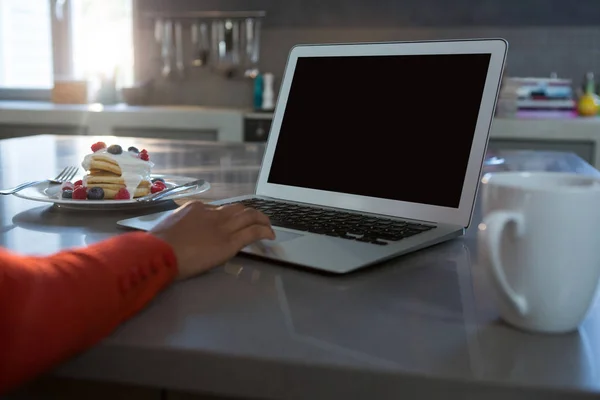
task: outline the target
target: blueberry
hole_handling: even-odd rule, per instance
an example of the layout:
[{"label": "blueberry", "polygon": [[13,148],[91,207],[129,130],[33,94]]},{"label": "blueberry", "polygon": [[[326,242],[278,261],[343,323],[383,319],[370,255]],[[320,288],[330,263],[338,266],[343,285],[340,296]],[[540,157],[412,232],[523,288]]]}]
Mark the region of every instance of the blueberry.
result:
[{"label": "blueberry", "polygon": [[103,189],[99,187],[93,187],[88,190],[87,195],[88,199],[91,200],[100,200],[104,199],[105,194]]},{"label": "blueberry", "polygon": [[117,155],[122,153],[123,151],[120,145],[111,145],[107,150],[109,153]]},{"label": "blueberry", "polygon": [[62,191],[62,198],[68,199],[72,199],[73,191],[74,190],[69,190],[67,189]]},{"label": "blueberry", "polygon": [[132,146],[128,148],[128,151],[131,152],[138,154],[139,154],[139,150],[136,147]]},{"label": "blueberry", "polygon": [[158,181],[163,182],[161,183],[166,183],[164,179],[162,178],[154,178],[150,181],[153,183],[157,182]]}]

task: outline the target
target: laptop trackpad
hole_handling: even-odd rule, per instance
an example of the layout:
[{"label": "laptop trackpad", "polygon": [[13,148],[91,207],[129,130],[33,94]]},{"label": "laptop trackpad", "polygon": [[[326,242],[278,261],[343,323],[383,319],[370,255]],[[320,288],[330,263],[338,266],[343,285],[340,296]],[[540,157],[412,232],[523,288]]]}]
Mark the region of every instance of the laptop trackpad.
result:
[{"label": "laptop trackpad", "polygon": [[300,237],[304,236],[303,234],[293,233],[293,232],[278,230],[275,226],[274,229],[276,235],[276,239],[272,241],[265,241],[263,242],[270,243],[281,243]]},{"label": "laptop trackpad", "polygon": [[267,256],[274,256],[281,255],[280,253],[282,249],[279,244],[298,238],[305,236],[302,234],[279,230],[275,226],[274,229],[276,236],[275,240],[262,240],[251,245],[246,248],[249,252],[256,254]]}]

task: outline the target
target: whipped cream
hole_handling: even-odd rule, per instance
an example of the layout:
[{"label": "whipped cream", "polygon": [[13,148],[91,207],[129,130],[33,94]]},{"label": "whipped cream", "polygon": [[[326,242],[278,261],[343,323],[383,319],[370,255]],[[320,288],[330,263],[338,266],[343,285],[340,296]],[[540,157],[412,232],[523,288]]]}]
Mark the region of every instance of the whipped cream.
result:
[{"label": "whipped cream", "polygon": [[[138,157],[138,155],[132,152],[124,151],[120,154],[116,155],[108,152],[106,148],[104,148],[94,153],[86,155],[82,163],[82,167],[88,172],[90,169],[93,156],[101,155],[115,161],[119,166],[121,170],[121,176],[124,181],[125,186],[131,197],[133,198],[136,190],[140,183],[145,180],[150,181],[151,169],[154,165],[152,162],[143,160]],[[85,186],[87,186],[87,175],[83,180]]]}]

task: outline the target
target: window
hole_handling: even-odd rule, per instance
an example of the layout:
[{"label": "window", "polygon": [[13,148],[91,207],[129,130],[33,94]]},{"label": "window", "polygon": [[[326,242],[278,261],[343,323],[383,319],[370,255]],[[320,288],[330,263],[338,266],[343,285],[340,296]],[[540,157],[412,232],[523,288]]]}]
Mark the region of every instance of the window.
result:
[{"label": "window", "polygon": [[55,78],[68,79],[84,79],[92,82],[104,75],[116,74],[118,86],[129,86],[133,84],[133,0],[0,0],[0,98],[22,98],[25,91],[38,93],[33,97],[48,97]]},{"label": "window", "polygon": [[71,0],[72,30],[72,37],[73,53],[72,57],[74,76],[89,79],[97,78],[101,74],[113,75],[117,71],[117,79],[121,86],[129,86],[133,84],[133,43],[132,4],[131,0]]},{"label": "window", "polygon": [[51,33],[51,26],[50,3],[46,0],[0,0],[0,86],[8,88],[25,88],[48,89],[52,87],[53,77],[53,63]]}]

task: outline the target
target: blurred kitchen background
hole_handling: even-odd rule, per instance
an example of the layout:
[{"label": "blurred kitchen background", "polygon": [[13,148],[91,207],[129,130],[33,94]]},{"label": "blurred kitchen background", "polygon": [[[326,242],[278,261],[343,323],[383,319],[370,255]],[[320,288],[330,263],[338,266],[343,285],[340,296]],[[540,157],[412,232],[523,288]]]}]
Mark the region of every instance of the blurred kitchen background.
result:
[{"label": "blurred kitchen background", "polygon": [[[600,3],[592,0],[580,0],[569,2],[562,0],[388,0],[367,1],[361,0],[183,0],[140,0],[137,5],[141,14],[149,11],[170,12],[183,12],[201,9],[234,11],[248,9],[266,11],[261,39],[260,70],[274,73],[276,79],[281,77],[289,48],[298,43],[356,41],[413,40],[476,37],[505,37],[510,43],[510,53],[507,73],[512,76],[525,77],[549,77],[553,74],[573,79],[580,85],[586,72],[598,70],[600,63]],[[230,85],[214,79],[197,79],[194,83],[174,90],[173,101],[189,104],[252,106],[251,86],[246,83]],[[152,27],[148,20],[139,19],[136,58],[139,62],[138,71],[142,80],[157,70],[146,64],[157,55],[152,40]],[[246,95],[240,95],[239,90],[246,90]]]},{"label": "blurred kitchen background", "polygon": [[[600,3],[596,0],[376,0],[0,0],[0,138],[43,133],[121,135],[235,141],[266,141],[274,103],[289,49],[298,43],[502,37],[510,42],[507,70],[490,144],[491,148],[557,149],[573,151],[598,167],[600,162],[596,144],[600,137],[598,89],[596,75],[600,73]],[[453,94],[444,92],[443,84],[432,97],[433,102],[451,101]],[[357,71],[356,80],[369,80]]]}]

